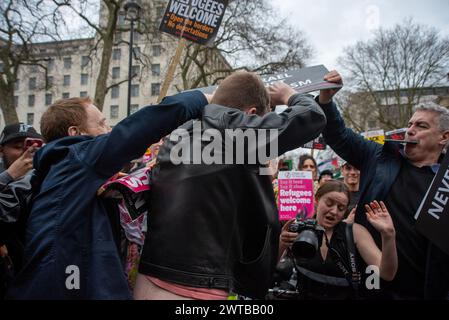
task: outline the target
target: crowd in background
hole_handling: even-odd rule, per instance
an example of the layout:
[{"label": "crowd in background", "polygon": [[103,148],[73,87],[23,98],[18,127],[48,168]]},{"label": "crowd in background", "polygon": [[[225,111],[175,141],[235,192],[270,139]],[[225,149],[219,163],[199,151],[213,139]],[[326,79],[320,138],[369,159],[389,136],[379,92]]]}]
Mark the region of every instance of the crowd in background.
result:
[{"label": "crowd in background", "polygon": [[[403,299],[448,298],[449,281],[448,256],[415,229],[413,217],[435,174],[449,138],[449,110],[420,104],[410,121],[405,144],[391,142],[381,145],[365,139],[346,127],[333,99],[338,90],[332,89],[321,90],[317,97],[299,94],[285,84],[278,83],[266,88],[260,78],[252,73],[238,72],[225,79],[212,96],[194,90],[165,98],[159,105],[146,107],[125,119],[112,129],[107,124],[105,118],[89,98],[73,98],[56,101],[42,116],[40,132],[22,123],[5,126],[0,141],[4,170],[0,175],[0,216],[1,296],[10,299],[226,299],[232,297],[259,299],[349,299],[370,298]],[[315,159],[306,153],[299,158],[298,171],[311,171],[314,183],[315,215],[310,225],[297,219],[280,223],[277,210],[277,172],[287,169],[282,161],[274,165],[272,176],[259,175],[259,170],[268,163],[174,165],[169,156],[178,146],[168,135],[179,126],[191,137],[182,143],[200,145],[202,150],[208,150],[205,141],[195,136],[193,119],[199,119],[204,129],[277,129],[280,154],[295,149],[322,134],[326,142],[341,158],[341,179],[334,179],[335,171],[319,171]],[[376,267],[381,286],[370,292],[364,285],[368,266]],[[341,76],[333,70],[324,80],[342,85]],[[273,105],[288,105],[287,110],[280,114],[269,112]]]}]

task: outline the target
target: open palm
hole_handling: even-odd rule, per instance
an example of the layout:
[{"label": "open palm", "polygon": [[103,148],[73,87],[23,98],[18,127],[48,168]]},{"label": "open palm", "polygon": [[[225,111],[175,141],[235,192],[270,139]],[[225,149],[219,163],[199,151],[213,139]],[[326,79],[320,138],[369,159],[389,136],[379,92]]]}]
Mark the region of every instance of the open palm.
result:
[{"label": "open palm", "polygon": [[389,213],[384,203],[381,200],[380,205],[377,201],[373,201],[369,205],[365,205],[366,212],[368,220],[378,232],[383,233],[394,233],[394,227],[393,222]]}]

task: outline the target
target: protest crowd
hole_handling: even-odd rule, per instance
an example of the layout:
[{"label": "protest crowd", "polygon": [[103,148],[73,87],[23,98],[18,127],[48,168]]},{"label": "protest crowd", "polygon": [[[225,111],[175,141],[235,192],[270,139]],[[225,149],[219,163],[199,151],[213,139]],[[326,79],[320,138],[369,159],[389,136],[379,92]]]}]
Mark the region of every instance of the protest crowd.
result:
[{"label": "protest crowd", "polygon": [[[159,104],[146,107],[127,117],[111,129],[90,98],[68,98],[54,102],[41,117],[40,132],[22,123],[6,125],[0,138],[4,169],[0,176],[0,299],[66,299],[223,300],[230,299],[287,300],[382,299],[449,299],[449,256],[440,247],[417,230],[415,216],[443,160],[449,139],[449,111],[441,106],[419,104],[411,118],[403,141],[390,141],[382,145],[364,138],[346,127],[334,99],[343,84],[342,76],[336,71],[328,73],[324,80],[339,87],[321,90],[317,96],[298,93],[285,83],[277,82],[267,87],[257,74],[239,71],[223,80],[212,95],[193,90],[165,97]],[[290,194],[282,189],[289,174],[277,159],[288,151],[298,148],[321,135],[341,159],[342,179],[335,179],[332,171],[319,172],[315,159],[309,155],[302,155],[296,170],[311,181],[311,199],[288,219],[280,217],[279,202],[292,209],[294,203],[279,200]],[[287,105],[287,109],[279,114],[270,110],[276,105]]]}]

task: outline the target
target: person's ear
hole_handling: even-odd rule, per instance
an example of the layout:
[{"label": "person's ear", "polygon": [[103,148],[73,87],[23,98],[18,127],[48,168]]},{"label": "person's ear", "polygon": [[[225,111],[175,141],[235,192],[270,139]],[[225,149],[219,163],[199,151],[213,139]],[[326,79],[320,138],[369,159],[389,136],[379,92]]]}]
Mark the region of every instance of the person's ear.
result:
[{"label": "person's ear", "polygon": [[444,131],[442,135],[442,138],[440,142],[439,143],[441,146],[442,144],[444,148],[448,143],[449,141],[449,131]]},{"label": "person's ear", "polygon": [[76,126],[70,126],[67,131],[69,137],[70,136],[77,136],[81,135],[81,133],[78,127]]},{"label": "person's ear", "polygon": [[250,107],[246,109],[246,113],[249,115],[256,115],[257,113],[257,108],[255,107],[250,106]]}]

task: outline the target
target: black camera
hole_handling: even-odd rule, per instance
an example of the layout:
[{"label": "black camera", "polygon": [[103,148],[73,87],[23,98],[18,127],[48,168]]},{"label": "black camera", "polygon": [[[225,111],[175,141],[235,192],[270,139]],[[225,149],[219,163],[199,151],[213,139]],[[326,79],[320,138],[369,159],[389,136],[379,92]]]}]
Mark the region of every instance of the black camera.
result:
[{"label": "black camera", "polygon": [[322,240],[325,229],[318,225],[317,221],[313,219],[305,219],[303,214],[298,214],[295,221],[289,226],[289,232],[299,233],[297,237],[293,243],[291,250],[295,258],[303,258],[310,259],[314,257],[317,251],[321,246]]}]

